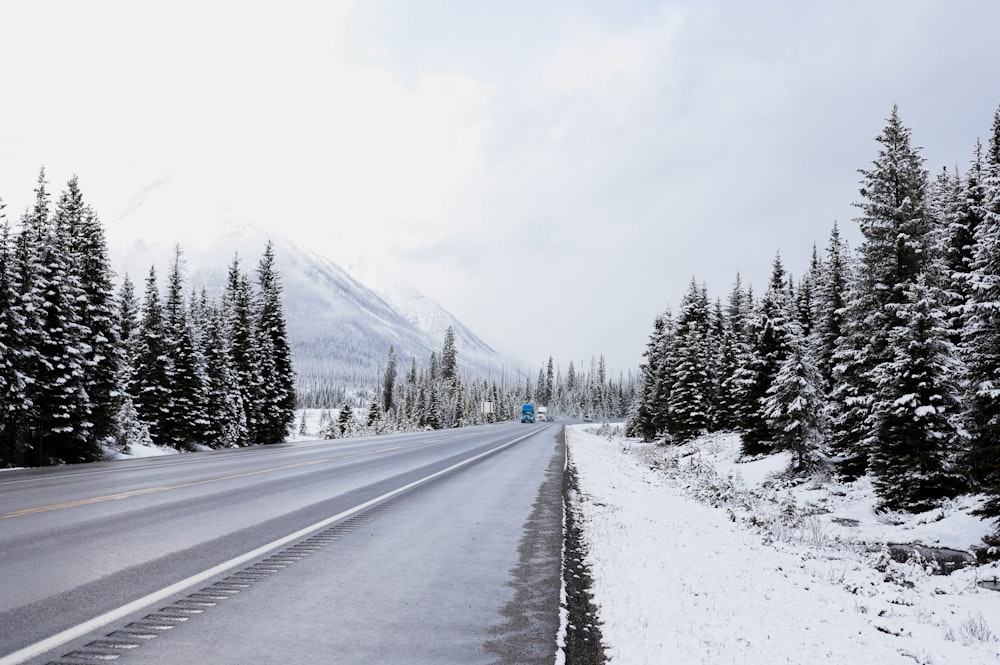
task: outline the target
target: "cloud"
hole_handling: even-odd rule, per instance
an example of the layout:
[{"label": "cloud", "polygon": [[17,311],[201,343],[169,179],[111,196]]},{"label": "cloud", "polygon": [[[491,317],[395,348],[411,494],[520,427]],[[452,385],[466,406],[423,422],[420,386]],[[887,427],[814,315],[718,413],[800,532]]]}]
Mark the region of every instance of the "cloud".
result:
[{"label": "cloud", "polygon": [[814,241],[822,247],[835,219],[851,241],[858,172],[874,157],[874,137],[895,102],[933,168],[967,163],[976,137],[985,134],[998,100],[989,85],[998,7],[969,0],[817,3],[554,0],[500,3],[371,0],[260,5],[185,2],[156,7],[124,2],[18,3],[3,16],[10,29],[0,41],[0,73],[7,101],[0,110],[0,191],[12,216],[29,203],[38,167],[45,164],[55,189],[77,172],[86,197],[118,233],[210,234],[212,227],[242,219],[274,227],[338,259],[371,256],[439,301],[492,344],[533,362],[552,354],[579,361],[603,351],[615,368],[637,364],[655,313],[679,301],[692,276],[707,282],[713,295],[724,296],[737,272],[760,289],[777,250],[794,273],[804,271]]}]

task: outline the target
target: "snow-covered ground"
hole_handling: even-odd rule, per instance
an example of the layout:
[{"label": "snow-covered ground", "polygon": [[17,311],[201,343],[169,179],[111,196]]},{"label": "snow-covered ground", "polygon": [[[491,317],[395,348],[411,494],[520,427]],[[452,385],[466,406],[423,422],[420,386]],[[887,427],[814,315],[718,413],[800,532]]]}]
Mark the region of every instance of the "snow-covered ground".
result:
[{"label": "snow-covered ground", "polygon": [[570,462],[577,470],[580,490],[573,499],[580,512],[606,651],[614,664],[647,664],[910,663],[945,665],[1000,662],[1000,592],[980,587],[977,582],[998,576],[997,564],[965,567],[948,575],[933,574],[930,563],[893,561],[883,543],[913,543],[964,550],[983,546],[981,538],[992,531],[991,523],[969,515],[980,499],[967,497],[926,515],[876,515],[874,493],[866,480],[847,485],[819,478],[793,486],[779,478],[789,459],[784,453],[748,463],[738,462],[739,443],[736,435],[712,435],[681,447],[662,447],[622,438],[620,429],[587,425],[566,428]]}]

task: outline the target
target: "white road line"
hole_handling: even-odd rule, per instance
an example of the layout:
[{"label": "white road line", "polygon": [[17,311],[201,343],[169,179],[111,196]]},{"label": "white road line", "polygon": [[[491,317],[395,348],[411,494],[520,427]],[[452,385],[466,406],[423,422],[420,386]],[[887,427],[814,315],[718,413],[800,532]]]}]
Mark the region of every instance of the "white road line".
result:
[{"label": "white road line", "polygon": [[300,539],[310,534],[354,515],[372,506],[513,445],[541,431],[532,428],[532,431],[494,448],[405,485],[279,539],[159,590],[10,654],[0,658],[0,665],[17,665],[125,617],[148,606],[166,599],[190,587],[206,581],[230,569],[258,558],[270,551]]}]

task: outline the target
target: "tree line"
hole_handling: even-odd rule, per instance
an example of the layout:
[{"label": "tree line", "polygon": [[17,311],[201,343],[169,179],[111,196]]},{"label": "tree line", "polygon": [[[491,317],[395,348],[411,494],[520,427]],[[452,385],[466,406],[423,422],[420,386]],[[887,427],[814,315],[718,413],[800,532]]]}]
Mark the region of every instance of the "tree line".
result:
[{"label": "tree line", "polygon": [[869,167],[861,170],[858,224],[864,241],[852,252],[834,225],[824,254],[814,248],[809,270],[796,281],[776,256],[767,289],[758,297],[738,278],[723,304],[693,279],[675,315],[669,310],[656,318],[645,352],[639,394],[629,412],[628,427],[631,434],[678,444],[710,431],[735,430],[740,433],[745,458],[784,450],[792,452],[792,472],[806,474],[829,464],[844,481],[870,476],[882,509],[922,512],[966,490],[986,494],[982,514],[1000,517],[1000,109],[994,117],[987,149],[977,142],[968,168],[944,169],[932,180],[895,107],[877,139],[877,155]]},{"label": "tree line", "polygon": [[22,215],[18,229],[11,228],[0,200],[0,465],[44,465],[98,460],[109,447],[123,451],[135,443],[154,443],[188,451],[196,446],[227,447],[282,441],[294,418],[294,373],[282,310],[280,281],[270,242],[258,265],[254,285],[234,257],[222,298],[211,300],[204,291],[187,293],[181,251],[177,247],[163,294],[153,265],[149,271],[141,303],[127,275],[116,293],[103,228],[94,210],[84,201],[76,176],[71,179],[53,206],[43,169],[39,176],[33,205]]},{"label": "tree line", "polygon": [[540,370],[536,384],[516,371],[513,377],[503,370],[499,379],[460,372],[454,330],[450,326],[445,333],[442,349],[431,351],[427,362],[419,365],[415,356],[401,373],[394,348],[390,347],[381,380],[376,388],[343,400],[336,416],[321,417],[321,430],[327,438],[458,427],[518,419],[524,402],[547,407],[551,415],[588,416],[601,419],[623,417],[636,391],[634,378],[614,380],[608,377],[603,356],[592,367],[590,373],[578,372],[570,361],[565,378],[550,356],[546,367]]}]

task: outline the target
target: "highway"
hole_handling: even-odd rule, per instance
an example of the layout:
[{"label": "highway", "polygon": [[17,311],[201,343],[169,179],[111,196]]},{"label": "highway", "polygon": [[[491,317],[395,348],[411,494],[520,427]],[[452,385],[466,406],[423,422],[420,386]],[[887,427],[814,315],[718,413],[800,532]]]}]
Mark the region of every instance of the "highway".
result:
[{"label": "highway", "polygon": [[282,445],[0,473],[0,665],[60,663],[551,663],[555,658],[561,552],[563,445],[559,426],[505,423],[464,429]]}]

